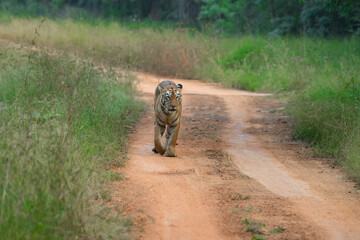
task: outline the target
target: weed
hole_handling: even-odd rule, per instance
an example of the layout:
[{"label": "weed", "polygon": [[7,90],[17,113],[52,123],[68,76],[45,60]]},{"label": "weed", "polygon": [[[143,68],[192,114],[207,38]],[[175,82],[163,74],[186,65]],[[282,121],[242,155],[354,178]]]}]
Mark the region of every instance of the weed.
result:
[{"label": "weed", "polygon": [[233,200],[238,199],[243,200],[247,200],[251,199],[251,196],[249,195],[244,196],[240,193],[239,193],[232,197]]},{"label": "weed", "polygon": [[252,235],[251,238],[255,240],[265,240],[267,239],[262,236]]},{"label": "weed", "polygon": [[253,208],[251,206],[247,206],[245,207],[241,210],[237,207],[235,207],[232,211],[233,214],[249,213],[253,212]]},{"label": "weed", "polygon": [[237,207],[235,207],[232,211],[233,214],[241,214],[241,210]]},{"label": "weed", "polygon": [[253,212],[253,208],[251,206],[247,206],[243,208],[242,211],[248,213],[249,213]]},{"label": "weed", "polygon": [[271,233],[276,234],[282,233],[286,230],[284,228],[280,227],[277,228],[272,230],[271,229]]},{"label": "weed", "polygon": [[109,201],[111,200],[111,196],[109,191],[107,190],[101,190],[99,194],[101,199],[105,201]]},{"label": "weed", "polygon": [[246,218],[245,219],[241,221],[245,224],[246,230],[248,232],[250,232],[256,234],[264,234],[262,228],[265,227],[267,226],[263,223],[250,220]]}]

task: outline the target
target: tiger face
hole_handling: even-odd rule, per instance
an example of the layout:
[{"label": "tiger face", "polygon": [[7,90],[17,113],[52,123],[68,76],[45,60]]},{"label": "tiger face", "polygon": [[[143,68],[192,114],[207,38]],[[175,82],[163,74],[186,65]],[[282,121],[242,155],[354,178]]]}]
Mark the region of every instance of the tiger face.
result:
[{"label": "tiger face", "polygon": [[182,101],[182,92],[181,94],[182,89],[182,85],[178,84],[177,86],[171,85],[163,89],[162,88],[161,97],[161,101],[162,109],[164,113],[169,115],[174,113],[178,111],[181,105]]}]

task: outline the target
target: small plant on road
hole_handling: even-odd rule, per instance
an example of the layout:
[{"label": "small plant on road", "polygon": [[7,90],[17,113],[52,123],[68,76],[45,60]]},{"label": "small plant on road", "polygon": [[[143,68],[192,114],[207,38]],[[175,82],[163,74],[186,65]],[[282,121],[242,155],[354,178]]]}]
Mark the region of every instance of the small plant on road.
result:
[{"label": "small plant on road", "polygon": [[257,240],[266,240],[264,237],[255,235],[252,235],[252,239]]},{"label": "small plant on road", "polygon": [[261,229],[264,227],[266,227],[266,224],[259,222],[250,220],[246,218],[242,221],[245,225],[247,233],[248,232],[250,232],[256,234],[264,234],[263,230]]},{"label": "small plant on road", "polygon": [[276,234],[282,233],[286,230],[285,229],[279,226],[278,228],[271,230],[271,233]]},{"label": "small plant on road", "polygon": [[243,200],[247,200],[251,199],[251,196],[250,195],[246,195],[244,196],[240,193],[237,194],[231,198],[234,200],[238,199]]}]

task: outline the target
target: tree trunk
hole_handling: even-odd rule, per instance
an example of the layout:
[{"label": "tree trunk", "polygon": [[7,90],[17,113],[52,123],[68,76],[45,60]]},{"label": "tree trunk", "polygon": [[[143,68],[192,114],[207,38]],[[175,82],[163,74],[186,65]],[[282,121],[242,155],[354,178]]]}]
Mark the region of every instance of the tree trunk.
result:
[{"label": "tree trunk", "polygon": [[161,16],[162,12],[161,9],[161,5],[159,1],[160,0],[153,0],[152,3],[151,7],[150,18],[155,21],[157,21],[161,20]]},{"label": "tree trunk", "polygon": [[273,0],[269,0],[269,5],[270,9],[271,19],[274,19],[275,15],[274,5]]}]

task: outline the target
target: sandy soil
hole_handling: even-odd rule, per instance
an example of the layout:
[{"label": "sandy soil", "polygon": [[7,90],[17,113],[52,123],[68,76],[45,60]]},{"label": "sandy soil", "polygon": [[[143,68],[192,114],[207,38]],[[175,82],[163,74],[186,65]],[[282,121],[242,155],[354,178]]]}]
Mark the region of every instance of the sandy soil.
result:
[{"label": "sandy soil", "polygon": [[[149,104],[149,110],[135,128],[130,138],[129,160],[125,168],[114,169],[125,176],[125,180],[113,183],[111,187],[113,192],[112,203],[123,206],[122,211],[131,216],[134,222],[133,239],[252,239],[252,235],[268,239],[360,239],[360,193],[352,182],[347,182],[341,171],[320,160],[309,157],[308,149],[290,139],[288,118],[282,114],[282,106],[280,102],[262,94],[221,88],[216,85],[192,80],[173,80],[183,85],[183,114],[177,149],[179,158],[168,158],[154,154],[151,150],[153,146],[153,111],[151,106],[155,87],[163,79],[150,75],[138,74],[139,83],[137,88],[143,93],[141,98]],[[278,229],[278,233],[274,233],[274,229]]]}]

